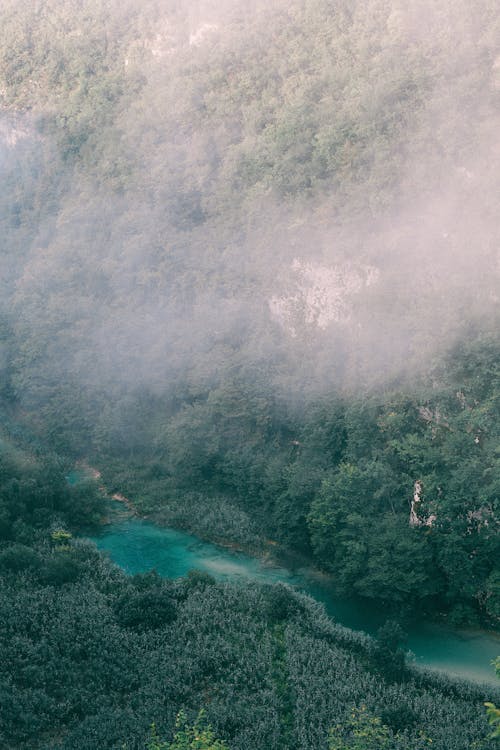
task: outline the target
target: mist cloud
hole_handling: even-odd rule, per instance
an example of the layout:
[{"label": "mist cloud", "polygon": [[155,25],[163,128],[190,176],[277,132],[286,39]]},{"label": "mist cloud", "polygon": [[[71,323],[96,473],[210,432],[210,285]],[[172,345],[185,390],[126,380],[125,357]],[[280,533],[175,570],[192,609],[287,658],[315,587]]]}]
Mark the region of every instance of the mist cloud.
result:
[{"label": "mist cloud", "polygon": [[[158,392],[184,377],[205,384],[252,366],[280,382],[307,379],[317,390],[413,373],[467,332],[469,325],[492,326],[498,314],[500,270],[497,208],[499,145],[497,15],[482,2],[476,9],[459,3],[393,2],[389,8],[374,2],[375,16],[365,4],[336,10],[327,3],[300,3],[268,9],[262,4],[222,9],[219,3],[174,5],[122,51],[126,76],[143,75],[141,87],[106,127],[119,138],[121,189],[73,164],[60,162],[57,196],[32,237],[24,236],[23,253],[8,261],[6,309],[15,310],[16,331],[36,349],[42,379],[75,379],[92,386],[148,387]],[[34,156],[42,137],[47,155],[58,149],[55,135],[3,119],[0,163],[26,197],[55,166]],[[332,54],[327,75],[307,58],[282,64],[281,53],[293,54],[295,37],[315,31],[325,13],[342,42],[308,41]],[[328,101],[342,108],[331,116],[339,133],[327,130]],[[275,37],[276,50],[260,64],[254,60]],[[115,159],[116,152],[105,147],[99,159]],[[15,200],[10,193],[1,197],[11,210]],[[7,237],[10,248],[17,240],[12,226]]]}]

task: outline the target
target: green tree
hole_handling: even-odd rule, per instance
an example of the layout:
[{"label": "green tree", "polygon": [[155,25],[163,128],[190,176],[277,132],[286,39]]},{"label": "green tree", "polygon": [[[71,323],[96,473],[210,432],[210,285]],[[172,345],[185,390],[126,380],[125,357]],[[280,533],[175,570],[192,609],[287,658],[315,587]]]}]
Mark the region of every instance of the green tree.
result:
[{"label": "green tree", "polygon": [[500,709],[493,704],[489,702],[485,703],[487,711],[488,720],[493,729],[492,736],[493,738],[500,739]]},{"label": "green tree", "polygon": [[391,732],[378,717],[373,716],[367,709],[363,704],[359,709],[353,708],[348,722],[342,725],[338,725],[329,732],[329,750],[383,750],[390,747],[391,739]]},{"label": "green tree", "polygon": [[378,630],[372,653],[373,659],[378,668],[388,677],[392,679],[399,679],[403,676],[405,669],[405,653],[401,645],[405,638],[405,635],[400,625],[396,621],[389,620]]},{"label": "green tree", "polygon": [[152,723],[150,731],[150,736],[147,741],[146,746],[146,750],[168,750],[168,742],[161,740],[158,734],[155,723]]},{"label": "green tree", "polygon": [[[487,711],[488,720],[493,730],[491,736],[491,737],[496,739],[500,739],[500,709],[494,704],[490,702],[485,703]],[[497,675],[500,678],[500,657],[496,659],[495,664]]]},{"label": "green tree", "polygon": [[184,712],[182,711],[177,715],[176,724],[176,730],[173,741],[170,744],[160,739],[154,723],[151,728],[151,734],[146,745],[146,750],[228,750],[228,746],[222,741],[216,738],[212,730],[211,726],[206,723],[206,717],[205,712],[201,709],[194,724],[190,725]]}]

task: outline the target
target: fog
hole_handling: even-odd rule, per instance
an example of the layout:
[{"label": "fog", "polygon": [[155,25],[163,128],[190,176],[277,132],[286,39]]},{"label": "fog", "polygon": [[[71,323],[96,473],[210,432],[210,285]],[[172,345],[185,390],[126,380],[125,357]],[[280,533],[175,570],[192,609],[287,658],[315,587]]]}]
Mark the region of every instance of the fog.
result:
[{"label": "fog", "polygon": [[[100,93],[74,91],[71,117],[91,134],[70,151],[53,117],[62,106],[56,83],[50,96],[33,96],[29,109],[6,100],[0,126],[1,203],[5,229],[1,268],[3,311],[19,340],[17,392],[28,399],[48,385],[76,382],[90,388],[144,387],[160,394],[182,380],[200,389],[227,377],[263,375],[287,393],[382,384],[424,372],[459,339],[494,327],[498,317],[500,270],[498,206],[500,149],[498,11],[484,2],[365,2],[347,7],[320,1],[283,4],[190,3],[110,9],[116,28],[109,30],[123,93],[107,111]],[[19,3],[18,14],[34,24],[29,10]],[[61,19],[69,4],[60,2]]]}]

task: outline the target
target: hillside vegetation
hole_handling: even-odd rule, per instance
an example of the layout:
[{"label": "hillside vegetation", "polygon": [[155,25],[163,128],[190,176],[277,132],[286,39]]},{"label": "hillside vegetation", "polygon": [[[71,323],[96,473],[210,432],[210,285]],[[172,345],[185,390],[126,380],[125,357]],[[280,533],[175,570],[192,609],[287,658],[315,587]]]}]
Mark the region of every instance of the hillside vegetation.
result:
[{"label": "hillside vegetation", "polygon": [[66,477],[78,460],[100,469],[106,488],[129,497],[142,514],[210,539],[257,551],[270,540],[328,572],[340,593],[378,602],[391,617],[446,619],[451,625],[496,628],[500,621],[500,453],[499,297],[500,11],[495,0],[292,0],[237,2],[230,0],[3,0],[0,10],[0,534],[1,743],[7,750],[126,750],[192,747],[196,732],[214,750],[334,750],[379,748],[463,750],[491,748],[481,689],[412,671],[405,666],[393,623],[376,642],[333,624],[315,603],[285,587],[223,585],[196,573],[179,581],[163,580],[154,573],[129,578],[76,536],[102,517],[102,499],[92,481],[69,487]]},{"label": "hillside vegetation", "polygon": [[[1,650],[0,745],[13,750],[159,750],[189,748],[200,750],[306,750],[385,747],[395,750],[421,750],[430,746],[439,750],[494,750],[482,702],[495,692],[404,667],[393,626],[380,634],[378,642],[334,624],[316,602],[284,585],[223,584],[195,570],[185,579],[167,580],[152,572],[130,577],[114,566],[89,543],[71,535],[76,528],[94,523],[99,501],[93,481],[71,487],[65,479],[65,462],[45,453],[28,453],[3,433],[0,469],[2,547],[0,551],[0,646]],[[206,714],[196,718],[203,706]]]},{"label": "hillside vegetation", "polygon": [[[500,615],[498,517],[498,220],[498,8],[485,0],[472,7],[458,3],[334,3],[316,0],[273,5],[110,3],[51,0],[26,4],[17,1],[3,4],[0,61],[4,247],[2,257],[2,392],[9,411],[60,453],[94,460],[117,491],[130,495],[140,509],[207,536],[254,546],[264,534],[308,555],[334,574],[340,589],[414,610],[451,613],[454,623],[497,622]],[[418,514],[410,527],[410,504],[418,487]]]}]

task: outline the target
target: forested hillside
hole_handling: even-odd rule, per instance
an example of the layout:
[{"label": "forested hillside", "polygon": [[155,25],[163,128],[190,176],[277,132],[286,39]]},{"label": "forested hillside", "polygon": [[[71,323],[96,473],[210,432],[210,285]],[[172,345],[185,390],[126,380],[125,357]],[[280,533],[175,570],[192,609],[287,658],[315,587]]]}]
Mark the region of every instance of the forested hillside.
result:
[{"label": "forested hillside", "polygon": [[[415,608],[450,612],[457,623],[499,618],[498,528],[498,253],[498,10],[489,2],[428,4],[297,2],[278,5],[114,3],[55,1],[25,4],[16,0],[3,6],[0,50],[3,236],[2,357],[4,396],[12,410],[56,450],[78,458],[92,458],[118,491],[129,493],[140,508],[211,537],[252,545],[264,534],[308,554],[335,575],[342,590]],[[410,504],[418,487],[418,516],[410,527]]]},{"label": "forested hillside", "polygon": [[276,2],[215,0],[3,0],[0,10],[0,385],[2,486],[0,523],[5,717],[3,744],[9,748],[143,748],[153,721],[150,750],[171,740],[177,712],[187,710],[186,741],[201,707],[208,710],[206,736],[235,750],[355,748],[356,721],[381,748],[489,748],[477,693],[408,673],[382,675],[371,644],[333,625],[313,603],[291,592],[228,586],[200,578],[171,582],[153,575],[130,579],[70,535],[100,521],[103,500],[92,483],[70,488],[64,478],[78,461],[97,467],[108,490],[127,496],[141,514],[210,539],[259,552],[271,540],[330,574],[340,593],[375,601],[392,617],[446,619],[451,625],[496,628],[500,623],[499,446],[500,403],[499,338],[500,10],[494,0],[280,0]]}]

